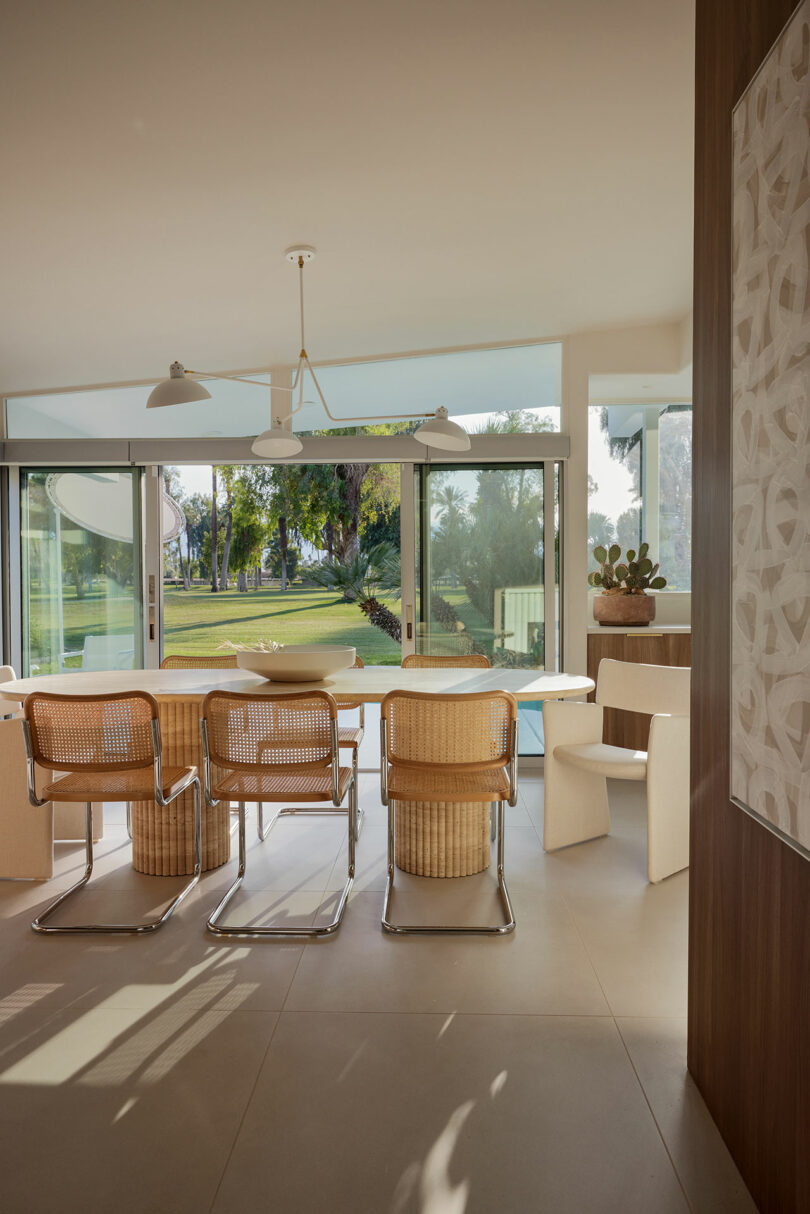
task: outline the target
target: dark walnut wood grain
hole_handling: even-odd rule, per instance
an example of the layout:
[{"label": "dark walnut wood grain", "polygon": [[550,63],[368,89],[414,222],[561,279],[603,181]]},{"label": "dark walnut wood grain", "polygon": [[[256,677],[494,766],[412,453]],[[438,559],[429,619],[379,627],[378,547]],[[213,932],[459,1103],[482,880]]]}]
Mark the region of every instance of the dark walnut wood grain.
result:
[{"label": "dark walnut wood grain", "polygon": [[[661,633],[652,628],[625,633],[606,629],[588,635],[588,676],[596,682],[600,662],[603,658],[657,665],[690,666],[691,662],[691,638],[689,633]],[[650,715],[605,709],[603,740],[610,744],[638,750],[647,750],[650,722]],[[592,692],[588,699],[593,701],[596,697]]]},{"label": "dark walnut wood grain", "polygon": [[696,0],[696,144],[695,148],[693,565],[692,624],[693,633],[689,991],[689,1067],[760,1210],[768,1214],[810,1212],[810,864],[729,801],[729,573],[731,349],[731,111],[793,10],[791,0]]}]

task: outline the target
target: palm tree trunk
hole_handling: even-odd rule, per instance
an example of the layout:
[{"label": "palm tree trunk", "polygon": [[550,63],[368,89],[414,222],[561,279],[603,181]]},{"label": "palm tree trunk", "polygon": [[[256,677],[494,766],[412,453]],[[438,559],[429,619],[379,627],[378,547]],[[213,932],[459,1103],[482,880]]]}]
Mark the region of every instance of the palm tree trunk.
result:
[{"label": "palm tree trunk", "polygon": [[334,527],[332,521],[328,519],[323,528],[323,537],[328,559],[332,561],[334,554]]},{"label": "palm tree trunk", "polygon": [[233,510],[233,501],[230,493],[227,500],[227,512],[226,531],[221,572],[220,577],[220,590],[227,591],[228,585],[229,562],[232,538]]},{"label": "palm tree trunk", "polygon": [[287,570],[288,538],[286,517],[282,516],[278,520],[278,526],[279,544],[281,568],[281,589],[283,593],[287,588]]},{"label": "palm tree trunk", "polygon": [[177,536],[178,551],[178,555],[181,577],[183,582],[184,590],[189,588],[187,571],[182,552],[182,544],[181,537]]},{"label": "palm tree trunk", "polygon": [[344,484],[345,501],[348,512],[348,522],[341,528],[341,540],[338,554],[339,560],[346,561],[353,559],[359,551],[359,533],[362,487],[370,467],[367,463],[337,465],[336,472]]},{"label": "palm tree trunk", "polygon": [[359,606],[371,623],[385,633],[395,641],[401,643],[401,620],[374,597],[359,600]]},{"label": "palm tree trunk", "polygon": [[212,495],[211,518],[211,592],[215,594],[218,590],[218,578],[217,574],[218,556],[217,486],[217,476],[216,467],[212,467]]},{"label": "palm tree trunk", "polygon": [[471,653],[486,654],[486,650],[473,638],[469,634],[453,606],[437,592],[432,592],[430,599],[431,614],[436,621],[444,630],[457,636],[464,652]]}]

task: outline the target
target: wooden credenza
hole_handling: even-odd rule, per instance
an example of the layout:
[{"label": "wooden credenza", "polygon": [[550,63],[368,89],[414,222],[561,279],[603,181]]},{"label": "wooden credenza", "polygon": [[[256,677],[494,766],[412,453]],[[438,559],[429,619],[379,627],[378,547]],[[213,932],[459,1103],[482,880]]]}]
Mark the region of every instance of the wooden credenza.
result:
[{"label": "wooden credenza", "polygon": [[[656,665],[691,666],[691,631],[688,627],[602,628],[588,629],[588,676],[596,682],[600,660],[605,658]],[[647,714],[623,712],[605,709],[604,742],[632,749],[647,750],[650,718]],[[596,699],[593,692],[588,699]]]}]

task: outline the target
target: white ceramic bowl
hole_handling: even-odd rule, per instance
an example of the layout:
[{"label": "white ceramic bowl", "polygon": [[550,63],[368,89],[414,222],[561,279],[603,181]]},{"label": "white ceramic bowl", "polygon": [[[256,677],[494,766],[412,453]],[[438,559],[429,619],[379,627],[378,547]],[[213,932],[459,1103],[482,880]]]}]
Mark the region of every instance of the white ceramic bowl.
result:
[{"label": "white ceramic bowl", "polygon": [[287,645],[274,653],[257,650],[241,650],[236,653],[238,666],[271,681],[278,682],[308,682],[321,681],[331,674],[353,666],[356,656],[356,648],[348,646],[320,644],[304,644],[300,645]]}]

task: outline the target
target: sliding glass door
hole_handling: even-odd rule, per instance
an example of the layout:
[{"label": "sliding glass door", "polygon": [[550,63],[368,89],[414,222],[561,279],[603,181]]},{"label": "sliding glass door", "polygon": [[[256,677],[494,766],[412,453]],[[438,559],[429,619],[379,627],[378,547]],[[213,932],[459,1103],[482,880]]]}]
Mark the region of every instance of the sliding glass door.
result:
[{"label": "sliding glass door", "polygon": [[[417,584],[414,641],[416,652],[447,655],[484,654],[493,665],[559,669],[559,465],[552,461],[531,464],[427,465],[417,468]],[[539,704],[521,710],[521,753],[543,754]]]},{"label": "sliding glass door", "polygon": [[20,481],[22,648],[22,675],[140,667],[143,660],[140,470],[21,470]]},{"label": "sliding glass door", "polygon": [[273,465],[167,466],[162,470],[166,487],[182,525],[165,540],[163,554],[163,641],[165,654],[206,654],[229,642],[248,644],[264,639],[284,644],[323,643],[353,645],[364,664],[400,665],[400,465],[360,462],[341,465],[304,465],[290,461]]}]

